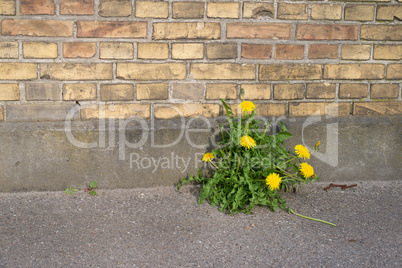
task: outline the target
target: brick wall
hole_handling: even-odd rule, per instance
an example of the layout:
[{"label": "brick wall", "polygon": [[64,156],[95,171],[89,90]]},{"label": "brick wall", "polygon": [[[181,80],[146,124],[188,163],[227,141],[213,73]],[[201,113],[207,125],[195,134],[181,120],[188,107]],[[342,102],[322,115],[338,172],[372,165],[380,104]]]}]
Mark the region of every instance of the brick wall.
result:
[{"label": "brick wall", "polygon": [[319,110],[324,114],[328,104],[337,103],[339,116],[401,114],[402,60],[402,0],[296,1],[150,1],[113,0],[0,0],[1,35],[0,40],[0,121],[32,121],[63,120],[71,107],[81,104],[80,119],[99,118],[99,104],[106,104],[106,117],[126,117],[135,115],[167,119],[177,116],[178,112],[164,104],[171,104],[186,116],[216,116],[224,112],[218,98],[225,98],[234,104],[240,100],[240,89],[245,89],[245,97],[256,102],[261,114],[267,116],[307,116]]}]

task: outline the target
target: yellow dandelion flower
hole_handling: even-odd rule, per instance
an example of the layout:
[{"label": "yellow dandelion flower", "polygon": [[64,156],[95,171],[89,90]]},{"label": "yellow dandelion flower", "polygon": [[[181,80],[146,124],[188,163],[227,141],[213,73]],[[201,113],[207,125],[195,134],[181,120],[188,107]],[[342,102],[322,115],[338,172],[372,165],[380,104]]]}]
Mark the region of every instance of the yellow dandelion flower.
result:
[{"label": "yellow dandelion flower", "polygon": [[212,153],[208,152],[209,153],[205,153],[202,158],[202,161],[206,162],[210,162],[214,159],[214,155]]},{"label": "yellow dandelion flower", "polygon": [[246,135],[246,136],[241,137],[241,141],[240,142],[241,146],[242,146],[248,149],[252,148],[256,146],[256,144],[255,140],[251,137]]},{"label": "yellow dandelion flower", "polygon": [[247,101],[243,101],[240,105],[243,112],[245,111],[247,112],[251,112],[255,110],[255,104],[253,102]]},{"label": "yellow dandelion flower", "polygon": [[301,163],[300,166],[300,171],[302,175],[306,178],[308,178],[314,176],[314,170],[312,166],[307,163]]},{"label": "yellow dandelion flower", "polygon": [[305,159],[310,159],[310,154],[308,150],[305,146],[301,145],[296,145],[295,148],[295,152],[297,153],[298,157]]},{"label": "yellow dandelion flower", "polygon": [[279,186],[282,179],[279,175],[279,174],[276,173],[272,173],[267,176],[265,181],[266,181],[267,186],[272,190],[274,190],[279,189]]}]

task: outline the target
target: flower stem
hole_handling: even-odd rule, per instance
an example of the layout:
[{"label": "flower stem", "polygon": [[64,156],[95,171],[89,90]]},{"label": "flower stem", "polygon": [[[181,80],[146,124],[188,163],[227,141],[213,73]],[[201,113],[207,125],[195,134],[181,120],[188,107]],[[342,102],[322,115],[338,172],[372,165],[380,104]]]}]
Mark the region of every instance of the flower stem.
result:
[{"label": "flower stem", "polygon": [[332,226],[335,226],[336,228],[336,225],[330,222],[329,222],[322,220],[309,217],[305,216],[302,215],[295,212],[291,209],[289,209],[289,212],[296,215],[301,217],[304,218],[311,220],[317,221],[323,223],[328,224]]}]

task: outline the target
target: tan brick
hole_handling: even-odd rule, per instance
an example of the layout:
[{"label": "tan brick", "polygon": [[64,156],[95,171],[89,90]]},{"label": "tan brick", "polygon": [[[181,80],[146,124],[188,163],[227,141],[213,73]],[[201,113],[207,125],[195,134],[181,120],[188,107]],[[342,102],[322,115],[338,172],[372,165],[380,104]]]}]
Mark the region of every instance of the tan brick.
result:
[{"label": "tan brick", "polygon": [[387,68],[387,79],[402,79],[402,64],[389,64]]},{"label": "tan brick", "polygon": [[172,9],[172,17],[175,19],[199,19],[204,17],[204,3],[202,2],[173,2]]},{"label": "tan brick", "polygon": [[186,78],[186,63],[151,63],[147,64],[137,63],[117,63],[117,76],[119,79],[136,80],[181,80]]},{"label": "tan brick", "polygon": [[54,15],[55,13],[55,5],[53,0],[20,0],[20,11],[21,15]]},{"label": "tan brick", "polygon": [[368,94],[368,85],[366,84],[340,84],[339,93],[339,98],[344,99],[352,99],[352,98],[356,99],[367,98]]},{"label": "tan brick", "polygon": [[316,102],[301,102],[297,103],[289,103],[289,115],[292,116],[312,116],[310,115],[321,116],[327,115],[334,116],[348,116],[350,113],[350,107],[349,103],[338,103]]},{"label": "tan brick", "polygon": [[57,44],[55,43],[41,42],[23,42],[23,54],[24,58],[37,58],[41,59],[46,58],[57,58],[58,54],[57,48]]},{"label": "tan brick", "polygon": [[37,79],[37,67],[38,67],[36,63],[0,63],[0,80],[28,80]]},{"label": "tan brick", "polygon": [[269,59],[271,58],[272,50],[272,45],[254,44],[242,44],[241,51],[241,55],[243,58],[252,59]]},{"label": "tan brick", "polygon": [[77,21],[77,37],[84,37],[107,38],[147,38],[147,22],[123,21]]},{"label": "tan brick", "polygon": [[314,44],[309,46],[308,57],[310,59],[336,59],[338,54],[338,45],[320,44]]},{"label": "tan brick", "polygon": [[100,0],[99,11],[99,15],[105,17],[124,17],[131,16],[132,12],[132,9],[131,0]]},{"label": "tan brick", "polygon": [[387,6],[378,6],[377,9],[377,20],[393,21],[394,20],[402,20],[402,5],[391,5]]},{"label": "tan brick", "polygon": [[267,23],[227,23],[227,38],[232,38],[263,39],[290,39],[291,35],[291,24]]},{"label": "tan brick", "polygon": [[357,115],[397,115],[402,114],[402,102],[400,101],[392,101],[390,102],[360,102],[362,103],[355,102],[354,105],[354,114]]},{"label": "tan brick", "polygon": [[272,64],[270,65],[260,65],[259,78],[261,80],[272,80],[276,81],[281,80],[310,80],[321,79],[322,70],[320,64]]},{"label": "tan brick", "polygon": [[204,45],[201,43],[173,43],[172,46],[172,59],[202,59],[204,56]]},{"label": "tan brick", "polygon": [[303,20],[306,20],[308,17],[307,9],[307,5],[305,4],[293,4],[279,3],[278,6],[278,13],[277,15],[279,19]]},{"label": "tan brick", "polygon": [[132,43],[114,42],[101,42],[100,45],[100,59],[133,59],[134,55],[134,50],[133,45]]},{"label": "tan brick", "polygon": [[374,45],[374,59],[396,60],[401,60],[402,58],[402,45]]},{"label": "tan brick", "polygon": [[158,40],[159,39],[220,39],[220,23],[208,22],[210,23],[198,22],[174,22],[172,23],[154,23],[153,26],[154,29],[153,34],[154,39]]},{"label": "tan brick", "polygon": [[397,41],[402,41],[402,25],[361,25],[361,39],[365,40],[382,41],[380,40]]},{"label": "tan brick", "polygon": [[141,59],[167,59],[169,56],[169,51],[168,44],[166,43],[138,43],[138,58]]},{"label": "tan brick", "polygon": [[259,2],[261,3],[255,2],[244,2],[243,5],[243,18],[253,18],[255,19],[260,17],[273,18],[274,16],[275,10],[274,5],[273,3]]},{"label": "tan brick", "polygon": [[25,89],[25,93],[27,101],[28,100],[33,100],[56,101],[60,100],[60,92],[59,85],[55,83],[34,83],[30,84],[26,84]]},{"label": "tan brick", "polygon": [[106,63],[94,63],[90,64],[84,63],[41,63],[40,66],[40,75],[41,79],[66,80],[108,80],[113,78],[112,71],[112,64]]},{"label": "tan brick", "polygon": [[256,104],[256,109],[259,116],[281,116],[286,114],[286,104],[284,103],[258,103],[260,104]]},{"label": "tan brick", "polygon": [[76,83],[74,84],[64,84],[63,87],[63,100],[67,101],[96,100],[97,96],[97,85],[94,83],[82,84],[84,83]]},{"label": "tan brick", "polygon": [[199,116],[210,117],[215,117],[219,115],[219,104],[208,104],[188,103],[183,104],[156,104],[154,109],[155,113],[155,117],[159,119],[167,119],[179,117],[183,116],[188,117],[195,117]]},{"label": "tan brick", "polygon": [[206,54],[208,59],[233,59],[237,58],[237,44],[216,43],[209,43],[211,44],[207,44],[207,54]]},{"label": "tan brick", "polygon": [[313,4],[311,8],[311,18],[315,20],[340,20],[342,17],[342,6],[340,5],[326,4]]},{"label": "tan brick", "polygon": [[276,45],[275,46],[275,54],[274,58],[277,59],[291,59],[296,60],[303,59],[304,55],[304,45],[284,45],[278,44]]},{"label": "tan brick", "polygon": [[333,99],[335,98],[336,88],[336,84],[324,83],[316,83],[312,84],[307,84],[306,93],[306,98],[309,99]]},{"label": "tan brick", "polygon": [[4,121],[4,107],[2,106],[0,106],[0,121]]},{"label": "tan brick", "polygon": [[135,16],[141,18],[167,18],[169,14],[169,6],[168,2],[162,1],[154,2],[156,1],[135,1]]},{"label": "tan brick", "polygon": [[96,52],[96,43],[90,42],[73,42],[71,43],[63,43],[63,56],[66,58],[91,58],[95,56]]},{"label": "tan brick", "polygon": [[110,118],[124,118],[124,119],[138,116],[146,119],[150,117],[150,108],[149,104],[109,104],[107,105],[86,105],[81,106],[81,118],[84,119]]},{"label": "tan brick", "polygon": [[60,14],[65,15],[90,15],[94,14],[94,0],[60,0]]},{"label": "tan brick", "polygon": [[371,45],[344,45],[342,46],[341,57],[342,59],[353,60],[368,60],[370,59],[371,49]]},{"label": "tan brick", "polygon": [[208,80],[210,79],[229,80],[240,80],[255,79],[255,65],[251,65],[230,63],[195,63],[191,64],[190,71],[190,75],[192,79]]},{"label": "tan brick", "polygon": [[207,5],[207,17],[210,18],[239,18],[239,3],[231,2],[208,2]]},{"label": "tan brick", "polygon": [[399,85],[397,84],[375,84],[371,85],[371,95],[370,95],[372,99],[375,98],[398,98],[399,89]]},{"label": "tan brick", "polygon": [[0,0],[0,15],[15,15],[16,13],[16,5],[15,0]]},{"label": "tan brick", "polygon": [[19,54],[18,49],[19,47],[18,42],[0,42],[0,58],[13,59],[18,59]]},{"label": "tan brick", "polygon": [[136,88],[137,90],[137,100],[163,100],[168,99],[168,92],[169,84],[165,83],[154,83],[150,84],[137,84]]},{"label": "tan brick", "polygon": [[134,98],[134,88],[133,84],[102,84],[100,94],[102,102],[103,101],[116,101],[129,100],[133,100]]},{"label": "tan brick", "polygon": [[18,35],[29,36],[56,37],[73,37],[73,21],[63,21],[41,20],[3,20],[1,23],[1,29],[2,35],[9,35],[14,36]]},{"label": "tan brick", "polygon": [[242,84],[241,87],[244,91],[244,97],[245,99],[256,100],[260,100],[271,99],[271,85],[269,84]]},{"label": "tan brick", "polygon": [[0,84],[0,101],[13,101],[20,100],[20,96],[19,85],[17,84]]},{"label": "tan brick", "polygon": [[73,104],[33,104],[23,105],[18,104],[14,105],[7,105],[7,113],[6,117],[7,121],[60,121],[65,120],[68,113],[74,106]]},{"label": "tan brick", "polygon": [[274,99],[279,100],[302,99],[303,99],[304,95],[304,85],[302,84],[276,84],[278,85],[274,85]]},{"label": "tan brick", "polygon": [[296,38],[302,40],[357,40],[358,34],[358,26],[356,25],[322,24],[300,24],[296,26]]},{"label": "tan brick", "polygon": [[346,5],[345,8],[345,20],[370,21],[374,20],[374,5]]},{"label": "tan brick", "polygon": [[324,79],[351,79],[351,80],[355,79],[359,80],[364,79],[384,79],[384,72],[385,66],[382,64],[325,64],[324,67]]},{"label": "tan brick", "polygon": [[236,99],[237,97],[237,84],[207,84],[206,97],[206,99],[221,99],[221,98],[226,100],[229,99]]},{"label": "tan brick", "polygon": [[204,85],[200,83],[174,83],[172,86],[172,97],[173,99],[177,99],[196,100],[203,99],[204,95]]}]

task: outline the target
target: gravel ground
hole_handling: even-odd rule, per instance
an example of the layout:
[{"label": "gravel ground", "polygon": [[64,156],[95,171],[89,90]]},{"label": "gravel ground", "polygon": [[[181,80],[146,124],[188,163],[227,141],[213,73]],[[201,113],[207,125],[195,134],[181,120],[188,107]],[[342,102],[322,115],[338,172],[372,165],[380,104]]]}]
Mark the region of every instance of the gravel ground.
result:
[{"label": "gravel ground", "polygon": [[66,196],[60,192],[0,193],[0,267],[288,267],[401,267],[401,191],[402,181],[389,182],[359,182],[357,187],[344,190],[333,188],[327,191],[322,190],[328,183],[318,183],[307,186],[296,194],[284,193],[289,205],[299,213],[333,222],[337,227],[311,221],[280,211],[273,213],[263,207],[256,207],[251,215],[242,214],[233,216],[222,214],[215,208],[207,204],[197,205],[198,186],[186,186],[178,193],[173,187],[125,190],[98,190],[98,196],[92,197],[84,192],[79,192],[74,196]]}]

